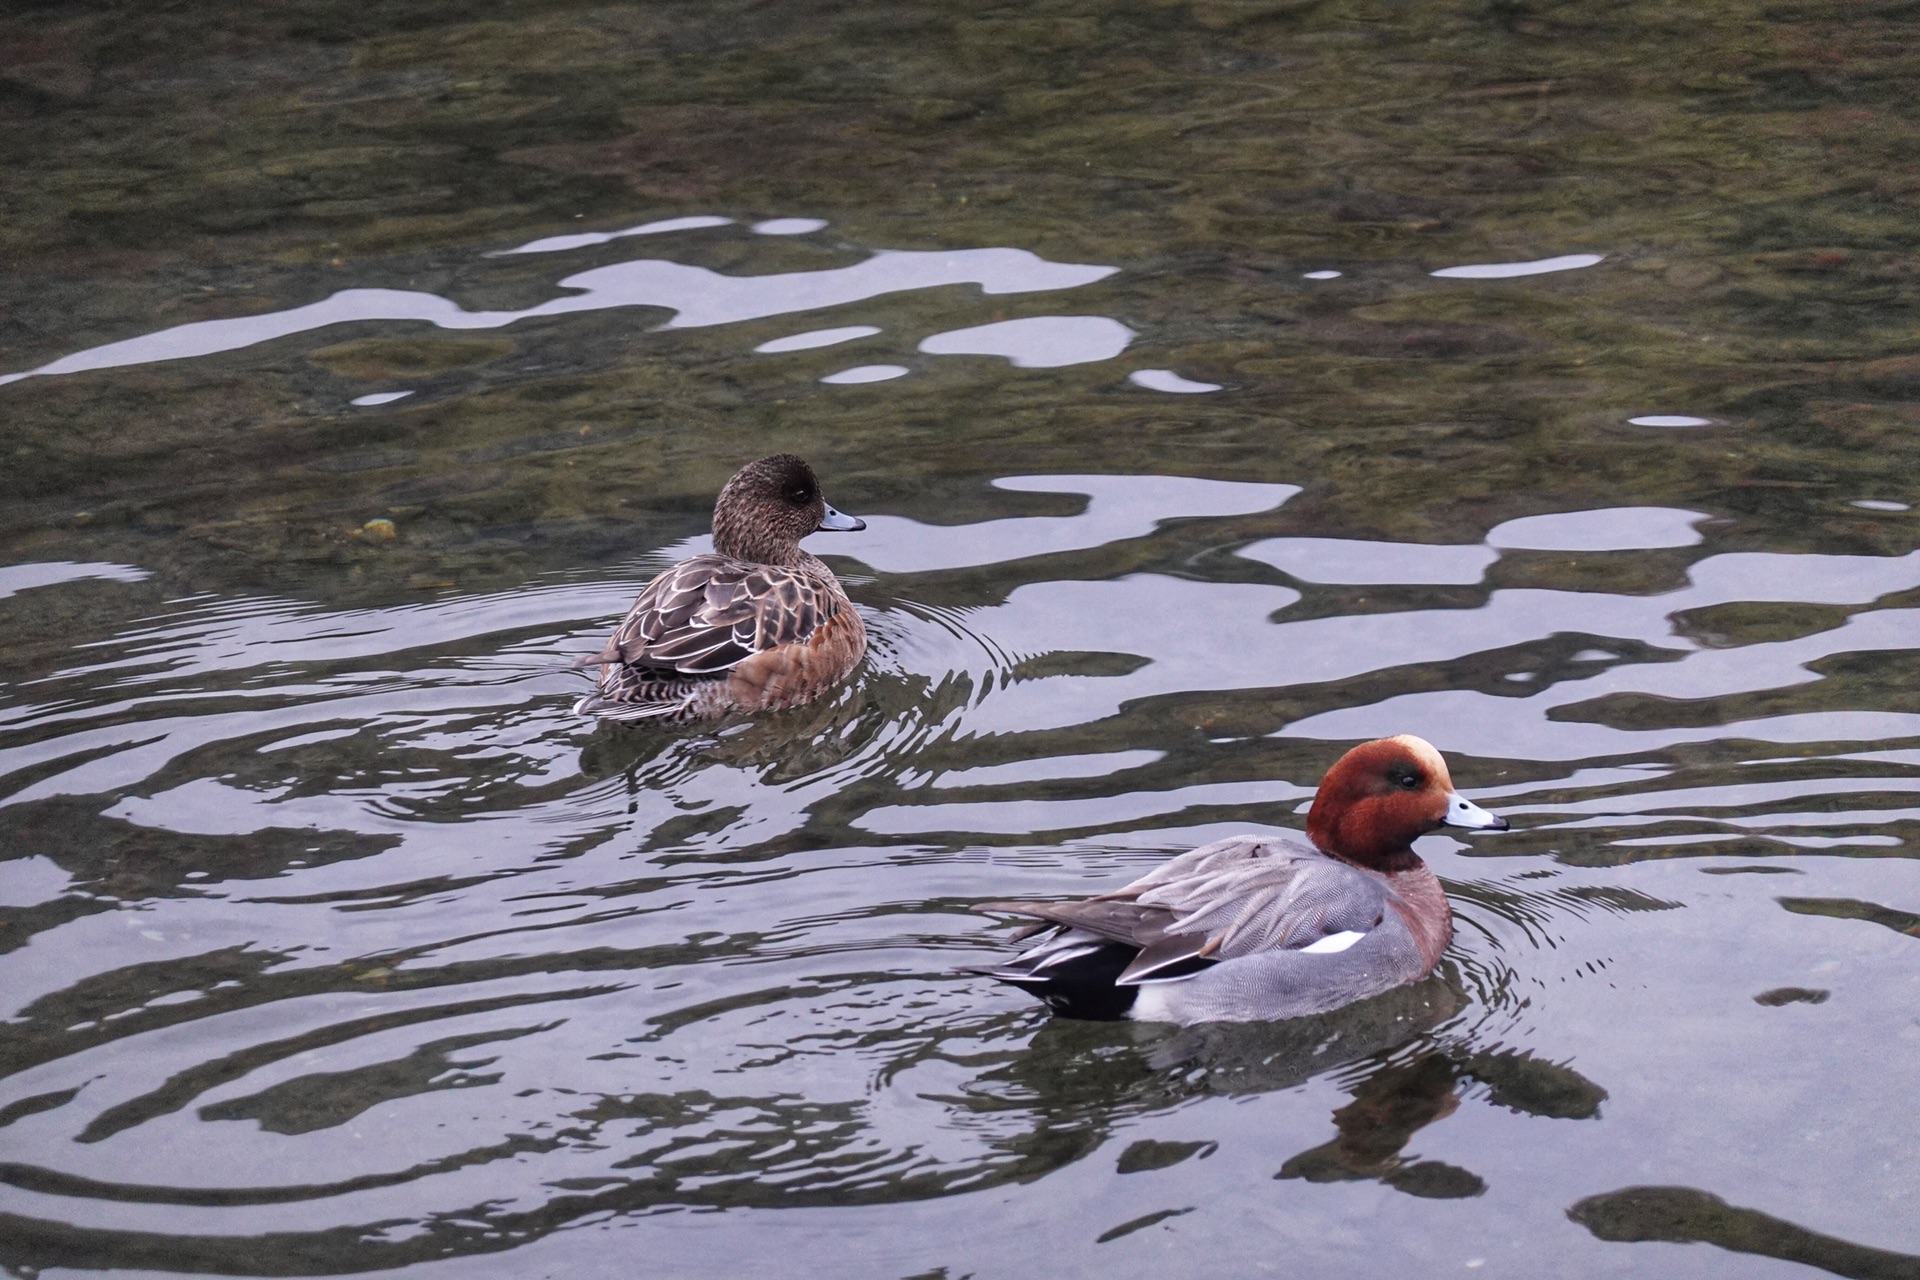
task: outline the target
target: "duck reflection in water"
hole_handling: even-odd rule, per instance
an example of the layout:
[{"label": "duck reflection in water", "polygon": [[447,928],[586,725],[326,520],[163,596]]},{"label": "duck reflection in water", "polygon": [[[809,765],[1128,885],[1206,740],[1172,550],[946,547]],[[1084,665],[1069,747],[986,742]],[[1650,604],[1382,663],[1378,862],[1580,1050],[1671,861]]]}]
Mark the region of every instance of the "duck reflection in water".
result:
[{"label": "duck reflection in water", "polygon": [[1276,1177],[1321,1182],[1377,1179],[1398,1190],[1425,1198],[1463,1198],[1482,1194],[1487,1184],[1472,1172],[1440,1161],[1411,1159],[1400,1154],[1417,1131],[1452,1114],[1459,1107],[1466,1082],[1485,1087],[1489,1101],[1523,1113],[1550,1118],[1581,1119],[1597,1117],[1606,1090],[1569,1067],[1508,1050],[1474,1052],[1456,1047],[1431,1047],[1408,1056],[1384,1055],[1351,1086],[1353,1101],[1332,1113],[1337,1137],[1285,1161]]},{"label": "duck reflection in water", "polygon": [[[1178,1028],[1054,1019],[1036,1031],[1025,1053],[983,1078],[973,1097],[998,1095],[1008,1104],[1037,1112],[1032,1133],[1014,1142],[1029,1173],[1091,1156],[1133,1114],[1170,1112],[1195,1095],[1239,1096],[1288,1090],[1321,1075],[1336,1081],[1351,1099],[1332,1112],[1333,1138],[1281,1161],[1275,1179],[1317,1182],[1372,1180],[1422,1198],[1463,1198],[1482,1194],[1487,1184],[1472,1171],[1405,1152],[1416,1133],[1475,1100],[1548,1119],[1596,1119],[1607,1091],[1572,1068],[1501,1047],[1481,1048],[1458,1020],[1467,998],[1449,964],[1427,978],[1328,1013],[1275,1022],[1218,1022]],[[1132,1143],[1118,1157],[1120,1173],[1165,1167],[1206,1150],[1226,1135],[1196,1132],[1193,1143]]]},{"label": "duck reflection in water", "polygon": [[1637,1186],[1585,1198],[1566,1210],[1567,1218],[1588,1228],[1600,1240],[1622,1242],[1708,1243],[1729,1251],[1773,1258],[1861,1280],[1909,1280],[1920,1275],[1920,1256],[1868,1246],[1817,1232],[1751,1208],[1733,1205],[1709,1192],[1685,1186]]}]

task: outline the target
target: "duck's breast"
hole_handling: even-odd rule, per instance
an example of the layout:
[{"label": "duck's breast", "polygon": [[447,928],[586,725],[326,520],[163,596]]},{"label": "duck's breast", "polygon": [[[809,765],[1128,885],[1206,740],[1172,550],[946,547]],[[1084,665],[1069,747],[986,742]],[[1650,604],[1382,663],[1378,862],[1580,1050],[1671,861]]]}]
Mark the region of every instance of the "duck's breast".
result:
[{"label": "duck's breast", "polygon": [[1436,966],[1452,938],[1452,919],[1450,907],[1443,887],[1430,868],[1423,863],[1410,870],[1383,876],[1390,893],[1389,902],[1393,916],[1397,917],[1418,949],[1424,964],[1422,975]]}]

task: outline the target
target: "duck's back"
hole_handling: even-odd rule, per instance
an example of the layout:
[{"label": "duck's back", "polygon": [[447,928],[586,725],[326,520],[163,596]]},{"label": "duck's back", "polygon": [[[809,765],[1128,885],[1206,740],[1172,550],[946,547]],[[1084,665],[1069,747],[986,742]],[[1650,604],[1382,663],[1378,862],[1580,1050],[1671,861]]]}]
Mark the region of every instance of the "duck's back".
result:
[{"label": "duck's back", "polygon": [[576,711],[613,719],[688,718],[780,708],[810,701],[851,672],[865,652],[865,627],[834,574],[815,557],[801,551],[793,564],[765,564],[716,553],[692,557],[663,572],[646,586],[603,650],[577,665],[601,664],[597,690],[577,704]]},{"label": "duck's back", "polygon": [[1393,874],[1368,871],[1291,840],[1247,836],[1220,841],[1175,858],[1114,893],[1077,903],[995,903],[984,907],[1037,918],[1059,927],[1008,965],[986,971],[1049,1000],[1064,1013],[1182,1023],[1277,1019],[1321,1013],[1415,980],[1431,971],[1451,936],[1450,915],[1441,885],[1423,863]]}]

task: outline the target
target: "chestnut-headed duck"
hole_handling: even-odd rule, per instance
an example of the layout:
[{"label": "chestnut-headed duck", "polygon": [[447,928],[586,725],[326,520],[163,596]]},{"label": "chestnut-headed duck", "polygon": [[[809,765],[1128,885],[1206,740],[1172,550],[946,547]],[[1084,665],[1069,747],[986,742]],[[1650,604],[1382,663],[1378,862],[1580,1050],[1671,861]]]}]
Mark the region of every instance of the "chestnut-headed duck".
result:
[{"label": "chestnut-headed duck", "polygon": [[815,531],[858,531],[867,526],[825,504],[816,475],[803,459],[781,453],[749,463],[731,478],[718,495],[713,521],[713,551],[680,562],[649,582],[601,652],[575,660],[574,667],[600,666],[596,690],[576,703],[575,712],[610,719],[693,719],[798,706],[813,700],[848,676],[865,654],[866,634],[862,620],[832,570],[797,544]]},{"label": "chestnut-headed duck", "polygon": [[989,902],[974,909],[1031,918],[1020,938],[1038,937],[1033,944],[1002,966],[976,971],[1030,991],[1065,1016],[1181,1023],[1275,1020],[1321,1013],[1420,979],[1433,970],[1452,938],[1452,913],[1439,880],[1410,846],[1415,838],[1443,826],[1504,831],[1509,824],[1458,795],[1439,751],[1419,737],[1403,735],[1359,745],[1336,762],[1317,789],[1306,824],[1310,846],[1291,839],[1247,835],[1224,839],[1175,857],[1119,889],[1078,902]]}]

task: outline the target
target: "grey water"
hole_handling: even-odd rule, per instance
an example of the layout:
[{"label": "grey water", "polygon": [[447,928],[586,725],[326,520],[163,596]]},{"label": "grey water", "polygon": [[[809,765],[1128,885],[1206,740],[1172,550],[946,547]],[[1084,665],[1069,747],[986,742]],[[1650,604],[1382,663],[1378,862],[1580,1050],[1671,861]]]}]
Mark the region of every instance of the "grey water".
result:
[{"label": "grey water", "polygon": [[[1920,23],[1901,6],[1037,5],[960,14],[941,6],[334,6],[314,0],[220,26],[64,3],[35,7],[0,42],[0,189],[9,199],[0,365],[0,1265],[12,1276],[1111,1276],[1249,1274],[1920,1276],[1920,537],[1911,165]],[[1457,941],[1432,979],[1324,1019],[1190,1028],[1067,1021],[964,970],[1006,954],[1006,934],[973,903],[1091,893],[1219,835],[1299,829],[1317,777],[1352,742],[1401,731],[1427,736],[1511,833],[1421,840],[1455,905]],[[597,726],[570,714],[588,654],[653,572],[703,547],[712,494],[741,461],[794,449],[866,531],[812,538],[864,613],[873,651],[849,685],[811,708],[700,727]]]}]

